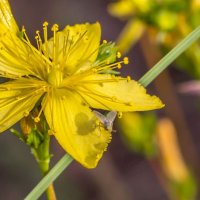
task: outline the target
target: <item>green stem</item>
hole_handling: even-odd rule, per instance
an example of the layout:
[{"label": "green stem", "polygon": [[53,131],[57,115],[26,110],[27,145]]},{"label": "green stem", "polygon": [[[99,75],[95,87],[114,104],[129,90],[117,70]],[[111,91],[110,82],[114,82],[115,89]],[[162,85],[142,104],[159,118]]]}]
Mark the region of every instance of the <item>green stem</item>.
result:
[{"label": "green stem", "polygon": [[177,57],[181,54],[190,46],[200,37],[200,26],[199,26],[185,38],[174,48],[166,55],[155,65],[138,81],[145,87],[151,83],[155,78],[171,64]]},{"label": "green stem", "polygon": [[47,188],[64,170],[72,161],[73,159],[67,154],[63,156],[58,162],[50,171],[38,184],[28,195],[24,200],[35,200],[39,198],[40,196]]},{"label": "green stem", "polygon": [[[200,27],[198,27],[184,39],[174,48],[165,56],[150,70],[138,81],[145,87],[148,85],[165,69],[182,53],[193,43],[200,37]],[[69,165],[72,161],[73,160],[69,155],[65,155],[52,169],[39,183],[29,194],[24,200],[36,200],[47,188]]]}]

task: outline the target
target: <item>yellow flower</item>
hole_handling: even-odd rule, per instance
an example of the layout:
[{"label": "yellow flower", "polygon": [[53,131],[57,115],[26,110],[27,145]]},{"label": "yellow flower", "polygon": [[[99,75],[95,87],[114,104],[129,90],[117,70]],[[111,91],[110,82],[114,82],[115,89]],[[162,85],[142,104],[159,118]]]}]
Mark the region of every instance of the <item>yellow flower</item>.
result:
[{"label": "yellow flower", "polygon": [[115,2],[109,4],[108,9],[111,15],[121,18],[125,18],[132,17],[136,14],[140,13],[145,14],[151,9],[151,4],[155,2],[154,1],[148,0],[139,0],[141,1],[135,0],[119,0]]},{"label": "yellow flower", "polygon": [[146,94],[146,90],[136,82],[127,78],[103,73],[107,70],[120,68],[121,63],[128,63],[127,58],[120,62],[109,64],[108,61],[95,62],[100,48],[100,39],[101,31],[99,23],[91,24],[84,24],[72,26],[67,26],[60,32],[57,24],[52,26],[53,37],[48,40],[47,32],[48,22],[43,23],[43,36],[36,30],[36,35],[37,49],[33,46],[27,36],[24,27],[20,33],[12,14],[7,0],[0,0],[0,76],[10,79],[0,85],[0,131],[3,132],[25,116],[29,115],[30,111],[33,109],[37,102],[41,102],[39,115],[35,118],[35,122],[39,122],[41,113],[43,112],[50,128],[49,133],[54,135],[60,144],[70,155],[84,166],[88,168],[94,168],[97,164],[111,139],[111,133],[103,127],[99,125],[99,121],[90,108],[121,111],[119,112],[149,110],[163,107],[162,103],[157,97]]}]

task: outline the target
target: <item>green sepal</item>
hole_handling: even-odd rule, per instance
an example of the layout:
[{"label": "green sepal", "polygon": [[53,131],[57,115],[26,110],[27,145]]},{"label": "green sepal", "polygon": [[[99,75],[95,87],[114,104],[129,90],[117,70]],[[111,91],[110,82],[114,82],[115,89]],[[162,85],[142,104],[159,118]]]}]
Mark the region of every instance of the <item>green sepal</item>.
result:
[{"label": "green sepal", "polygon": [[[100,46],[97,58],[94,65],[96,66],[103,63],[103,64],[107,64],[107,63],[111,64],[115,62],[117,58],[116,53],[117,55],[117,46],[116,48],[115,43],[109,42],[108,43],[104,43]],[[112,74],[116,75],[120,74],[120,72],[113,70],[106,70],[102,73],[107,74]]]},{"label": "green sepal", "polygon": [[26,139],[24,135],[25,134],[23,134],[19,131],[13,128],[12,129],[11,127],[10,132],[19,139],[24,142],[26,141]]},{"label": "green sepal", "polygon": [[107,42],[109,43],[104,43],[100,46],[98,54],[96,61],[96,62],[100,63],[105,61],[110,63],[114,63],[116,60],[117,46],[116,48],[115,43],[111,42]]}]

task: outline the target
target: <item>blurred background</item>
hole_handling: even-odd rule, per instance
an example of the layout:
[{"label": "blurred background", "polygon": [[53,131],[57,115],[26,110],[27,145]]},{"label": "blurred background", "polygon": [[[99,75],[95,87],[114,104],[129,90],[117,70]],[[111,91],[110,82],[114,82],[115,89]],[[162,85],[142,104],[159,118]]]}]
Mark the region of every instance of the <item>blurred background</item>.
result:
[{"label": "blurred background", "polygon": [[[152,83],[147,88],[149,93],[158,95],[166,105],[164,109],[153,112],[123,114],[123,118],[115,120],[114,129],[118,131],[113,134],[113,139],[96,169],[90,170],[84,168],[74,161],[54,183],[58,200],[180,200],[200,200],[199,190],[200,170],[200,103],[199,99],[200,93],[200,51],[199,44],[194,44],[188,51],[179,57],[179,59]],[[25,25],[29,38],[33,39],[37,29],[41,30],[43,22],[47,20],[50,24],[58,23],[61,29],[68,25],[73,25],[77,23],[94,22],[99,21],[102,28],[102,40],[117,42],[121,54],[129,56],[130,64],[122,68],[122,75],[130,75],[133,79],[137,80],[156,63],[171,49],[200,23],[200,0],[194,0],[115,0],[41,0],[16,0],[10,0],[13,13],[19,26]],[[30,153],[30,149],[9,132],[1,134],[0,141],[0,199],[15,200],[22,200],[39,181],[41,177],[38,167],[33,157]],[[65,154],[52,137],[51,146],[51,151],[53,155],[51,167]],[[40,199],[45,199],[44,194]]]}]

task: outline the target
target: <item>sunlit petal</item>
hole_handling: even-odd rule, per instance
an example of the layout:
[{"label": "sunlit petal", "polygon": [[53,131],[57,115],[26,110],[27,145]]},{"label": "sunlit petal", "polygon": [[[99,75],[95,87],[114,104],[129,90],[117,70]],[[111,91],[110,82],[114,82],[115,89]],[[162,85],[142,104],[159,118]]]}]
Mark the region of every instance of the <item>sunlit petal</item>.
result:
[{"label": "sunlit petal", "polygon": [[88,168],[94,168],[97,164],[108,144],[111,138],[110,133],[107,131],[96,122],[98,122],[92,111],[85,105],[83,105],[80,98],[76,95],[66,90],[62,89],[58,89],[53,91],[51,95],[45,97],[44,102],[45,108],[44,110],[46,118],[52,131],[51,131],[54,135],[62,147],[72,156],[84,166]]},{"label": "sunlit petal", "polygon": [[[54,51],[54,47],[53,43],[55,38],[51,38],[48,42],[48,54],[49,54],[51,58],[55,57],[55,59],[62,67],[64,64],[64,69],[66,73],[73,73],[77,70],[88,65],[90,66],[91,63],[95,61],[96,57],[97,57],[101,34],[101,29],[99,23],[94,23],[96,24],[78,24],[74,26],[66,26],[64,30],[60,32],[57,33],[56,42],[57,40],[56,46],[56,52]],[[57,55],[53,56],[54,52]]]},{"label": "sunlit petal", "polygon": [[79,93],[83,98],[90,106],[95,108],[109,110],[113,110],[125,112],[130,111],[142,111],[156,109],[160,108],[164,106],[160,100],[160,99],[155,96],[151,96],[147,94],[145,88],[135,81],[131,80],[123,79],[119,77],[114,77],[111,75],[105,75],[93,75],[88,77],[79,83],[78,90]]},{"label": "sunlit petal", "polygon": [[36,83],[32,83],[28,81],[11,81],[0,85],[0,132],[2,132],[9,128],[22,118],[27,115],[28,115],[44,92],[44,90],[39,88],[38,89],[37,81]]},{"label": "sunlit petal", "polygon": [[0,29],[2,34],[6,29],[9,29],[9,31],[16,33],[18,32],[18,27],[12,14],[9,3],[8,4],[8,0],[1,0],[0,3]]}]

